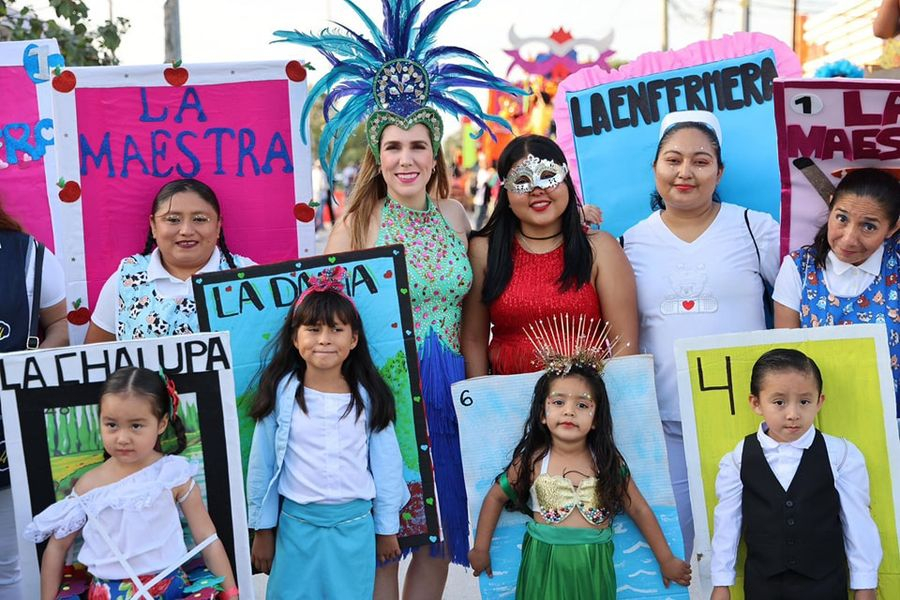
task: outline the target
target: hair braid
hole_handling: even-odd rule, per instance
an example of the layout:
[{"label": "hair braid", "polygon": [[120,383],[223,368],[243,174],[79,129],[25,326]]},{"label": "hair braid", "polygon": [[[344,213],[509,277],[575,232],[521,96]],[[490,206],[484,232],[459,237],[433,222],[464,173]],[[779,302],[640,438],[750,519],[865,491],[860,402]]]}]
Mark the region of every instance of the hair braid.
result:
[{"label": "hair braid", "polygon": [[169,422],[169,426],[175,434],[176,443],[176,447],[166,454],[179,454],[187,447],[186,431],[185,426],[179,415],[173,415]]},{"label": "hair braid", "polygon": [[231,252],[228,248],[225,238],[225,234],[224,229],[220,231],[219,239],[217,245],[219,249],[226,261],[228,265],[231,269],[236,269],[237,267],[233,256]]}]

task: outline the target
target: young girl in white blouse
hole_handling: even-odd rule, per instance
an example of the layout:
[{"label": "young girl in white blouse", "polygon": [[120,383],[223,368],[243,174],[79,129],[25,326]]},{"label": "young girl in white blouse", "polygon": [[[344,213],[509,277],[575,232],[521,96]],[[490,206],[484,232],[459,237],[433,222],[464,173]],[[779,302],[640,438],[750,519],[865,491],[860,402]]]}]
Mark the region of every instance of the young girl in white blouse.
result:
[{"label": "young girl in white blouse", "polygon": [[813,360],[794,349],[774,349],[763,354],[752,368],[750,405],[765,421],[721,460],[716,485],[718,503],[715,509],[711,560],[712,600],[727,600],[735,582],[738,547],[742,537],[748,550],[744,567],[744,593],[747,600],[814,598],[818,600],[847,600],[849,588],[854,590],[856,600],[876,599],[877,577],[882,555],[879,534],[869,509],[869,480],[863,455],[851,442],[819,432],[812,424],[824,401],[821,373]]},{"label": "young girl in white blouse", "polygon": [[78,479],[71,494],[40,513],[26,528],[25,537],[37,543],[49,538],[41,560],[41,599],[48,600],[57,598],[68,551],[80,533],[84,541],[77,558],[93,577],[88,596],[108,600],[167,600],[185,597],[191,590],[180,567],[187,553],[179,513],[179,506],[186,519],[207,566],[217,577],[217,587],[225,589],[217,597],[225,600],[237,598],[238,594],[229,560],[193,479],[198,469],[183,457],[164,454],[160,450],[160,440],[167,429],[172,428],[177,441],[175,455],[186,447],[185,429],[178,415],[178,398],[173,385],[160,374],[143,368],[127,367],[114,372],[103,385],[99,406],[101,432],[106,461]]},{"label": "young girl in white blouse", "polygon": [[839,183],[832,197],[827,221],[820,229],[811,245],[802,247],[785,257],[774,286],[775,324],[777,328],[813,327],[862,323],[884,323],[890,351],[897,405],[900,409],[900,296],[897,289],[900,276],[900,237],[896,234],[900,226],[900,182],[890,174],[876,169],[866,168],[851,171]]},{"label": "young girl in white blouse", "polygon": [[247,479],[249,527],[256,530],[252,547],[253,566],[269,574],[267,597],[282,599],[372,599],[376,562],[399,557],[400,510],[409,499],[400,451],[392,423],[395,416],[394,398],[370,357],[359,314],[344,288],[345,269],[337,267],[310,278],[308,289],[303,292],[274,343],[273,357],[262,373],[251,415],[257,422],[253,437]]}]

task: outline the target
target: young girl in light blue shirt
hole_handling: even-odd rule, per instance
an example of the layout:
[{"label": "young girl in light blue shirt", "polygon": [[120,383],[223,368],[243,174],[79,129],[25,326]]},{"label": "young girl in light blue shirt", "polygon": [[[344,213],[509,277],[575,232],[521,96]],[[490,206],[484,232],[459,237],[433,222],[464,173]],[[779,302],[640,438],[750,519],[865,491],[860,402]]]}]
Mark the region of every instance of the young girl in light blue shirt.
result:
[{"label": "young girl in light blue shirt", "polygon": [[373,592],[376,562],[399,557],[400,510],[410,498],[403,476],[403,462],[393,426],[395,411],[393,395],[377,371],[370,356],[358,311],[342,287],[345,270],[338,266],[314,277],[289,315],[275,343],[273,357],[261,375],[259,389],[250,413],[257,421],[251,448],[247,482],[249,527],[256,531],[252,548],[253,566],[270,574],[266,597],[282,599],[371,599]]}]

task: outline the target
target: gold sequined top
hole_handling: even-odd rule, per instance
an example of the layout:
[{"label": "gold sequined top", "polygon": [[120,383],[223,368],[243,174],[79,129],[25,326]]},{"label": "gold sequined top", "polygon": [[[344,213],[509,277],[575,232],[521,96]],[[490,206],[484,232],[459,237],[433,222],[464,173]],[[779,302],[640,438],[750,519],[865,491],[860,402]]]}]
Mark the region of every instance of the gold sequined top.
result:
[{"label": "gold sequined top", "polygon": [[549,451],[542,461],[541,472],[532,485],[530,492],[532,510],[539,513],[546,523],[556,524],[564,520],[577,508],[584,518],[593,525],[602,525],[609,517],[609,512],[606,508],[597,506],[596,500],[597,496],[596,491],[597,481],[596,477],[584,478],[577,487],[568,479],[564,477],[547,473],[550,454]]}]

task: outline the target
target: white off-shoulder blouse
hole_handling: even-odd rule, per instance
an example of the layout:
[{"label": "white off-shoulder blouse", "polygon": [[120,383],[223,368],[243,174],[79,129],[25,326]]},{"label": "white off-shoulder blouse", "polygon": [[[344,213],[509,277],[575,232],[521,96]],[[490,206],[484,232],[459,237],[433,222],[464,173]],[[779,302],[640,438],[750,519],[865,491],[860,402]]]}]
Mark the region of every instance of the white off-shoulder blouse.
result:
[{"label": "white off-shoulder blouse", "polygon": [[38,544],[52,535],[59,540],[81,529],[84,542],[77,558],[93,576],[105,579],[126,579],[128,575],[100,531],[101,526],[137,575],[155,574],[167,568],[186,552],[186,548],[177,505],[171,490],[184,484],[196,474],[198,468],[183,457],[167,455],[145,468],[117,482],[93,489],[81,496],[74,492],[38,514],[25,530],[24,537]]}]

